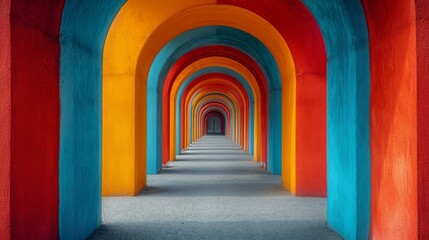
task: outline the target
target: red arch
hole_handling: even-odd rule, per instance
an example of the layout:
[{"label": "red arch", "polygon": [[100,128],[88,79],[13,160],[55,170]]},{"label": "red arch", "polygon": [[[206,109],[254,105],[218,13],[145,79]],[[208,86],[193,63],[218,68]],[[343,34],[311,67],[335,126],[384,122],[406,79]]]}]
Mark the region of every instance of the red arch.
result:
[{"label": "red arch", "polygon": [[[200,110],[200,119],[205,117],[204,116],[208,113],[206,112],[215,111],[219,111],[215,108],[219,108],[223,110],[227,114],[224,118],[224,120],[230,122],[231,118],[231,114],[229,108],[226,106],[221,102],[215,101],[213,101],[209,103],[204,107],[205,108]],[[226,133],[226,134],[229,138],[231,135],[231,127],[229,124]],[[205,124],[205,120],[201,122]],[[202,125],[202,129],[205,129],[204,125],[203,127]],[[224,133],[225,135],[225,130]]]},{"label": "red arch", "polygon": [[210,111],[212,112],[207,113],[204,117],[204,118],[202,122],[203,126],[202,127],[203,131],[202,134],[205,135],[207,134],[207,127],[209,118],[214,116],[218,117],[221,121],[221,134],[224,135],[225,135],[225,122],[226,120],[224,116],[219,112],[215,110]]},{"label": "red arch", "polygon": [[[194,62],[207,57],[222,56],[238,61],[248,68],[255,78],[261,92],[261,110],[263,116],[268,116],[268,91],[267,82],[264,74],[258,63],[246,54],[239,50],[228,46],[207,46],[205,47],[198,48],[187,53],[178,60],[169,71],[163,86],[162,114],[163,114],[162,120],[163,138],[163,146],[168,146],[164,152],[163,150],[163,163],[169,160],[170,142],[168,139],[170,135],[170,128],[169,124],[170,114],[169,110],[170,106],[169,97],[174,81],[181,72],[188,66]],[[266,143],[267,141],[267,132],[266,127],[262,127],[262,137],[261,142]],[[263,144],[262,151],[262,158],[261,160],[266,162],[266,144]],[[267,126],[267,119],[262,119],[262,126]]]}]

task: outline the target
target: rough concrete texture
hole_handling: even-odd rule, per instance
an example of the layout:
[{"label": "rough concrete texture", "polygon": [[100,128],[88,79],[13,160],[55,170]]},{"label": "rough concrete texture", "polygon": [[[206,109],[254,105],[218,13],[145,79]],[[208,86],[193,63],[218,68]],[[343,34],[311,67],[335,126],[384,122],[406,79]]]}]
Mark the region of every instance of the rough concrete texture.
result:
[{"label": "rough concrete texture", "polygon": [[99,225],[101,221],[101,142],[102,96],[102,83],[101,79],[102,73],[102,63],[103,47],[111,22],[125,0],[115,1],[94,0],[88,1],[66,0],[61,22],[60,89],[61,108],[60,119],[59,180],[60,189],[59,196],[59,231],[61,240],[74,239],[83,239],[93,232]]},{"label": "rough concrete texture", "polygon": [[10,57],[11,53],[10,32],[10,0],[0,0],[0,87],[0,157],[0,235],[0,239],[6,240],[10,238],[10,164],[11,142],[11,61]]},{"label": "rough concrete texture", "polygon": [[417,199],[418,177],[416,177],[417,169],[417,115],[416,46],[416,22],[415,7],[409,0],[393,1],[377,1],[365,0],[361,2],[365,9],[371,49],[371,110],[370,114],[371,118],[370,126],[371,152],[371,239],[418,239],[418,218]]},{"label": "rough concrete texture", "polygon": [[342,239],[326,226],[326,200],[322,198],[301,198],[292,196],[282,188],[280,176],[273,175],[262,169],[259,163],[253,162],[248,154],[241,150],[239,146],[232,143],[224,136],[206,136],[194,144],[159,174],[148,176],[148,189],[135,197],[111,197],[103,199],[103,225],[88,239],[226,239]]},{"label": "rough concrete texture", "polygon": [[418,174],[418,210],[419,214],[418,218],[419,232],[419,239],[429,239],[429,157],[429,128],[429,108],[427,103],[429,102],[429,18],[429,5],[427,0],[418,0],[416,3],[416,14],[417,20],[416,24],[417,30],[417,99],[417,134]]},{"label": "rough concrete texture", "polygon": [[59,104],[59,64],[58,60],[60,55],[59,36],[61,17],[64,0],[44,0],[38,1],[17,0],[11,1],[10,10],[10,42],[11,92],[10,173],[10,239],[58,239],[58,180],[59,118],[60,111]]}]

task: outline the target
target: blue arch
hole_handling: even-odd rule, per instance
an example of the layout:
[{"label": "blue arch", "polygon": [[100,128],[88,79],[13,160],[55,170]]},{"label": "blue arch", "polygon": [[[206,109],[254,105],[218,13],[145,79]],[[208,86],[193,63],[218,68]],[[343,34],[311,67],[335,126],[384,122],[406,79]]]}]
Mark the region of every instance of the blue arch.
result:
[{"label": "blue arch", "polygon": [[370,159],[369,106],[370,80],[368,34],[365,16],[360,1],[354,0],[329,0],[325,1],[311,0],[303,0],[316,19],[322,32],[326,47],[328,59],[327,94],[327,148],[328,204],[327,219],[330,226],[347,239],[367,239],[369,235],[370,217]]},{"label": "blue arch", "polygon": [[95,0],[87,1],[67,0],[64,7],[60,33],[60,46],[61,50],[60,61],[60,140],[59,163],[59,230],[61,239],[85,239],[101,224],[101,113],[102,91],[102,56],[104,45],[108,30],[115,16],[126,0],[113,1]]},{"label": "blue arch", "polygon": [[227,121],[227,115],[224,109],[223,109],[219,107],[212,107],[211,109],[210,107],[210,112],[217,112],[222,115],[225,121],[224,123],[225,123],[224,129],[225,131],[225,136],[227,136],[226,131],[229,125]]},{"label": "blue arch", "polygon": [[259,64],[266,77],[269,92],[268,101],[269,110],[268,125],[268,154],[267,158],[268,170],[276,174],[281,174],[281,131],[273,131],[282,127],[281,116],[282,111],[281,82],[282,82],[277,64],[273,56],[266,47],[257,39],[251,35],[238,29],[224,26],[208,26],[194,29],[181,34],[167,44],[163,48],[156,57],[151,67],[148,78],[147,91],[147,101],[148,105],[147,112],[147,123],[149,127],[147,133],[147,137],[148,149],[158,149],[152,152],[147,151],[147,165],[148,173],[156,173],[161,169],[162,163],[162,152],[160,148],[162,140],[161,135],[160,121],[157,120],[162,118],[160,103],[163,83],[168,71],[177,60],[187,52],[200,47],[214,45],[220,45],[232,47],[246,53]]}]

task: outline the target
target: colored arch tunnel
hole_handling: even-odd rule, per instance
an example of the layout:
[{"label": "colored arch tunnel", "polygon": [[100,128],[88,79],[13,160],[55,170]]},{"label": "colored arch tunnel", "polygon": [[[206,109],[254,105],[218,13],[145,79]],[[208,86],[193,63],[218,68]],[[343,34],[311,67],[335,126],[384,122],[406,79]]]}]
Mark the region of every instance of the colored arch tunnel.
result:
[{"label": "colored arch tunnel", "polygon": [[192,143],[209,132],[209,126],[238,144],[271,173],[281,175],[282,185],[294,195],[327,197],[327,224],[346,239],[429,239],[429,136],[428,115],[429,81],[428,22],[429,4],[423,0],[374,1],[342,0],[318,1],[314,0],[262,1],[224,0],[144,1],[133,0],[103,1],[50,0],[23,1],[2,0],[0,4],[0,73],[1,138],[0,166],[0,239],[24,239],[29,236],[39,239],[84,239],[101,224],[101,196],[135,195],[146,187],[146,175],[157,173]]}]

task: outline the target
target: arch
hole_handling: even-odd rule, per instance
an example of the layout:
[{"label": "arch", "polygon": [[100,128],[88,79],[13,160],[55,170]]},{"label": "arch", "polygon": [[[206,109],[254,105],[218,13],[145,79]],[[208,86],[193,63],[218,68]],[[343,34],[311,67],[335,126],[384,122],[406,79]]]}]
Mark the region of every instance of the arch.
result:
[{"label": "arch", "polygon": [[[287,117],[284,122],[293,127],[282,128],[286,131],[291,131],[285,133],[289,138],[282,137],[289,140],[295,136],[294,129],[294,115],[283,115],[283,116]],[[295,190],[294,181],[295,176],[294,163],[292,162],[289,169],[292,169],[291,177],[285,176],[286,177],[285,181],[285,185],[289,187],[293,193]],[[287,104],[291,104],[291,107],[289,108],[285,105],[283,105],[283,108],[291,109],[294,113],[294,102],[295,104],[294,97],[294,90],[295,86],[293,83],[290,87],[289,92],[285,90],[282,95],[290,97],[294,100],[287,102]],[[294,145],[289,146],[288,144],[283,144],[285,147],[282,149],[288,149],[290,148],[294,156],[294,149],[295,149]],[[139,85],[144,81],[137,81],[136,84],[137,89],[143,89],[144,86]],[[145,104],[144,99],[137,99],[137,104],[142,104],[144,108]],[[137,119],[143,117],[141,113],[137,112]],[[294,78],[294,71],[290,71],[291,75],[290,75],[293,80]],[[149,50],[156,52],[159,50],[156,48]],[[281,51],[278,51],[278,54],[282,55],[285,52]],[[139,72],[137,75],[137,78],[142,77]],[[137,109],[145,109],[140,106],[137,106]],[[137,132],[140,137],[141,134],[140,129]],[[287,159],[291,159],[293,161],[294,157],[287,157]],[[149,69],[143,68],[140,70],[145,71]],[[273,36],[270,34],[266,34],[266,36]],[[289,149],[285,152],[289,154]],[[272,143],[267,145],[272,146]],[[281,68],[283,71],[284,69],[282,66]],[[166,42],[165,40],[160,42]],[[141,142],[141,139],[137,140]],[[251,22],[250,20],[246,22]],[[144,119],[142,121],[144,124]],[[284,153],[283,156],[284,159]],[[143,76],[144,78],[144,73]],[[285,89],[287,88],[282,88]]]},{"label": "arch", "polygon": [[[184,99],[182,102],[182,109],[187,109],[186,104],[188,104],[189,98],[188,96],[194,91],[198,90],[198,87],[199,85],[200,87],[203,80],[205,84],[206,82],[207,84],[207,78],[211,78],[211,75],[204,75],[198,78],[188,86],[186,91],[185,92]],[[183,142],[183,146],[187,146],[187,143]],[[239,84],[235,81],[234,82],[235,84]],[[239,90],[244,91],[242,88]],[[232,81],[231,77],[230,80],[231,81]],[[207,89],[207,85],[205,88]],[[217,74],[218,76],[220,75],[218,74]],[[224,77],[226,77],[225,75]],[[220,81],[222,81],[221,79]],[[196,85],[197,87],[195,87]]]},{"label": "arch", "polygon": [[[280,68],[281,75],[277,77],[275,72],[270,79],[274,80],[274,87],[279,87],[281,80],[275,81],[276,78],[283,76],[283,78],[286,82],[286,72],[291,79],[295,79],[293,72],[293,61],[286,61],[292,59],[289,51],[284,41],[275,29],[269,23],[255,15],[242,9],[231,6],[215,5],[206,5],[192,8],[186,10],[164,22],[151,36],[143,48],[140,56],[144,56],[145,61],[139,61],[138,67],[137,78],[145,79],[148,74],[150,67],[149,63],[151,59],[155,59],[154,51],[161,49],[160,44],[168,41],[174,33],[184,32],[189,29],[198,27],[198,24],[202,24],[205,20],[194,22],[194,18],[191,22],[188,14],[194,14],[198,13],[203,19],[210,19],[210,25],[227,25],[242,29],[265,41],[263,41],[279,64],[284,67]],[[247,22],[242,26],[232,18],[236,13],[243,17],[249,18]],[[281,142],[280,135],[273,137],[280,132],[275,132],[271,135],[273,140],[276,139],[272,144],[268,144],[268,146],[272,145],[278,152],[280,148],[273,145]],[[227,18],[218,19],[220,18],[215,16],[222,11],[227,11],[231,13]],[[291,94],[285,94],[285,104],[292,104],[293,106],[294,101],[286,101],[286,97],[295,98],[291,89]],[[274,116],[269,118],[278,123],[276,124],[281,124],[280,115],[275,115],[273,110]],[[271,94],[272,101],[276,103],[275,99],[282,97],[278,89],[277,94]],[[269,155],[268,158],[273,157],[273,159],[281,159],[281,156],[273,156]],[[269,38],[265,34],[255,31],[256,30],[271,34]],[[175,27],[171,30],[172,26],[180,25],[180,28]],[[246,25],[252,21],[252,26]],[[293,107],[286,109],[293,111]],[[288,127],[282,129],[293,129]],[[291,146],[284,146],[289,149]],[[206,14],[201,15],[202,11]],[[279,40],[274,42],[273,39]],[[275,113],[280,113],[280,110]],[[272,105],[273,107],[279,105]],[[279,50],[276,52],[273,50]],[[138,109],[144,109],[139,107]]]},{"label": "arch", "polygon": [[[245,114],[243,103],[244,102],[240,95],[233,91],[225,89],[222,85],[217,83],[213,83],[213,85],[209,86],[197,86],[192,90],[188,96],[190,96],[186,101],[185,106],[189,106],[191,110],[190,114],[189,119],[191,123],[190,126],[194,126],[193,118],[195,120],[199,102],[203,100],[208,94],[213,93],[218,93],[224,95],[232,101],[236,118],[234,118],[235,122],[235,131],[233,140],[238,144],[242,144],[241,139],[241,129]],[[197,140],[196,137],[195,132],[193,128],[189,128],[190,140],[193,142]],[[214,82],[217,82],[215,79]]]},{"label": "arch", "polygon": [[[222,102],[218,102],[217,99],[212,99],[210,103],[206,104],[205,105],[202,109],[201,108],[198,115],[198,119],[200,123],[198,124],[200,127],[197,133],[197,138],[199,138],[203,136],[202,131],[204,128],[202,123],[203,123],[207,122],[203,119],[207,119],[206,118],[209,113],[214,111],[221,112],[222,115],[226,115],[221,117],[222,118],[224,122],[224,127],[226,126],[225,125],[230,126],[226,121],[228,120],[231,121],[229,119],[224,116],[228,116],[226,112],[223,106],[222,107]],[[230,138],[230,131],[230,129],[226,135],[224,130],[222,133]],[[218,105],[221,104],[221,106]]]},{"label": "arch", "polygon": [[202,135],[209,134],[208,126],[208,122],[210,118],[215,117],[218,119],[219,119],[220,126],[220,132],[214,132],[216,131],[215,129],[211,132],[217,134],[225,135],[225,121],[226,121],[224,116],[221,112],[211,109],[210,109],[211,111],[205,114],[205,115],[202,121],[203,122],[203,126],[200,133],[198,134]]},{"label": "arch", "polygon": [[[173,100],[168,100],[171,94],[168,93],[171,91],[177,91],[176,86],[180,85],[173,80],[180,82],[179,76],[185,69],[195,65],[193,64],[202,60],[202,58],[207,59],[212,59],[212,56],[224,56],[229,55],[229,58],[234,58],[241,57],[239,61],[246,62],[253,60],[249,57],[243,59],[244,54],[234,48],[218,45],[214,46],[201,47],[191,50],[176,61],[167,75],[163,89],[163,117],[163,131],[169,132],[171,133],[166,135],[170,137],[170,154],[169,158],[172,159],[176,156],[174,154],[175,140],[173,135],[176,131],[174,122],[175,118],[170,118],[175,111],[175,106],[172,104],[168,104]],[[163,146],[168,145],[168,141],[163,136]],[[259,67],[255,67],[255,72],[259,72],[262,73]],[[253,136],[249,134],[249,141],[253,142]],[[248,86],[247,82],[243,79],[242,83],[246,86]],[[231,42],[237,41],[234,39],[227,39]],[[196,44],[194,39],[192,46],[195,47]],[[166,119],[167,119],[171,122],[169,126]],[[253,148],[249,150],[253,155]],[[252,65],[257,66],[254,62]],[[251,90],[246,87],[249,92]],[[180,147],[178,147],[176,151],[177,152]],[[204,41],[208,41],[205,38]]]},{"label": "arch", "polygon": [[[295,185],[294,187],[295,175],[294,164],[293,162],[289,165],[291,165],[291,167],[287,169],[292,169],[291,178],[290,178],[286,176],[285,183],[285,185],[292,189],[292,192],[295,192]],[[295,137],[294,128],[294,116],[290,115],[285,115],[289,118],[285,119],[288,121],[282,121],[289,124],[287,125],[293,125],[292,127],[282,128],[286,131],[287,130],[289,130],[293,133],[286,132],[286,136],[293,138],[294,135]],[[288,109],[292,109],[292,113],[294,110],[294,102],[295,104],[294,97],[294,91],[295,85],[293,84],[289,87],[291,88],[289,92],[285,90],[287,94],[284,93],[281,95],[290,97],[294,100],[287,102],[287,104],[292,104],[290,108],[285,108]],[[137,81],[136,84],[137,89],[143,89],[144,86],[140,86],[139,84],[143,84],[141,81]],[[145,104],[144,100],[140,101],[142,99],[137,99],[137,104],[143,104],[143,108]],[[139,118],[142,117],[142,114],[138,112],[137,115],[137,119],[141,119]],[[291,71],[291,76],[294,80],[294,71]],[[296,148],[292,144],[291,148],[291,152],[292,151]],[[279,53],[277,54],[283,55],[284,51],[278,51]],[[157,52],[158,50],[159,49],[155,48],[150,51],[152,51]],[[291,146],[286,145],[283,149],[287,149]],[[291,159],[292,162],[294,158],[294,157],[289,157],[286,159]],[[137,132],[140,137],[141,133],[139,129]],[[149,70],[147,69],[143,68],[140,70],[144,71]],[[138,106],[137,106],[137,109],[145,109]],[[137,74],[138,78],[141,77],[140,73]],[[270,34],[266,34],[266,36],[273,36]],[[268,146],[273,146],[272,144],[268,144]],[[283,109],[287,106],[283,105]],[[284,138],[282,139],[290,139],[288,138],[282,137]],[[282,66],[281,69],[285,69]],[[289,187],[290,184],[293,187]],[[163,42],[167,42],[165,41],[160,41]],[[293,156],[294,156],[294,152],[293,152]],[[323,18],[318,17],[321,19]],[[141,139],[138,140],[141,141]],[[144,73],[143,76],[144,78]]]},{"label": "arch", "polygon": [[[256,130],[254,130],[255,126],[254,122],[255,122],[254,118],[257,118],[255,100],[254,94],[256,94],[254,89],[247,83],[243,76],[231,69],[223,67],[208,67],[200,70],[195,73],[189,77],[190,83],[194,79],[206,74],[215,73],[221,73],[226,74],[238,80],[243,86],[248,95],[249,101],[249,122],[248,126],[249,138],[248,140],[249,144],[249,154],[253,155],[254,134],[256,136]],[[176,118],[172,118],[170,121],[170,125],[174,126],[172,130],[175,130],[175,124],[180,125],[179,119],[177,116],[181,113],[179,108],[177,113]],[[174,116],[177,108],[174,107],[174,104],[171,104],[170,111],[171,112],[170,116]],[[176,133],[179,138],[180,131],[172,131],[170,134],[170,138],[174,138],[176,137],[172,134]],[[176,89],[180,92],[182,89],[187,87],[187,82],[185,82],[180,89]],[[175,99],[172,95],[177,95],[177,93],[170,93],[170,99]],[[171,146],[174,146],[175,142],[174,140]],[[179,148],[180,149],[179,143],[177,144]],[[171,100],[169,101],[175,101]]]},{"label": "arch", "polygon": [[300,1],[287,2],[279,0],[274,0],[267,4],[261,1],[225,0],[219,0],[218,4],[230,4],[250,10],[270,22],[281,34],[289,46],[295,63],[296,81],[296,93],[297,99],[296,106],[296,161],[287,162],[289,171],[283,172],[283,183],[291,192],[303,196],[326,196],[326,172],[322,170],[326,169],[326,68],[326,54],[324,41],[316,20],[304,3]]},{"label": "arch", "polygon": [[196,114],[202,103],[207,102],[213,95],[217,95],[221,99],[229,106],[230,112],[230,118],[231,140],[238,143],[238,123],[240,118],[240,114],[238,113],[239,105],[237,98],[230,93],[222,93],[222,90],[216,89],[211,90],[205,90],[199,93],[195,93],[191,100],[188,103],[186,109],[188,109],[188,113],[189,117],[185,119],[184,123],[189,122],[185,126],[185,131],[189,132],[189,138],[185,137],[185,141],[188,141],[188,145],[196,140],[195,132],[194,128],[195,124],[194,120],[197,114]]},{"label": "arch", "polygon": [[[256,65],[254,72],[259,74],[263,74],[269,76],[262,79],[276,79],[278,74],[272,66],[276,65],[274,60],[264,45],[254,37],[240,30],[228,27],[220,26],[211,26],[209,27],[202,27],[188,31],[179,35],[163,47],[152,63],[148,78],[148,90],[154,94],[148,95],[148,99],[151,103],[147,113],[150,119],[150,126],[157,126],[158,122],[156,119],[162,118],[159,107],[156,103],[162,88],[162,83],[167,76],[167,81],[163,88],[162,92],[167,93],[172,79],[168,78],[170,73],[167,74],[167,70],[171,68],[172,63],[181,64],[175,60],[180,60],[187,64],[193,60],[212,55],[222,55],[229,54],[231,57],[244,59],[248,65]],[[149,154],[148,160],[151,173],[159,171],[161,167],[161,150],[157,148],[157,151]],[[152,127],[153,131],[148,133],[151,139],[149,148],[154,148],[161,145],[155,143],[161,141],[160,128]],[[163,106],[165,116],[169,116],[167,109],[168,105],[167,96],[169,95],[164,95]],[[168,136],[168,126],[167,121],[164,121],[164,136]],[[259,67],[251,57],[260,61],[263,66]],[[192,51],[185,54],[186,60],[179,58],[188,50]],[[164,152],[164,162],[167,161],[168,152]],[[204,47],[209,44],[215,44],[221,46]],[[158,162],[156,169],[150,162]],[[256,72],[260,69],[264,70],[263,73]],[[198,55],[193,59],[189,59],[193,55]],[[280,106],[277,106],[277,112],[280,112]],[[245,55],[242,51],[247,52],[250,56]],[[243,45],[244,41],[249,42],[249,44]],[[270,85],[269,81],[262,86]],[[167,147],[169,141],[165,140]],[[266,161],[265,153],[263,160]],[[180,64],[177,68],[180,70]],[[274,125],[274,121],[270,124]],[[239,50],[233,49],[233,47]]]},{"label": "arch", "polygon": [[[99,123],[101,122],[99,113],[100,103],[101,56],[106,32],[112,20],[124,1],[107,2],[103,1],[85,1],[85,8],[80,7],[83,2],[70,0],[66,2],[61,30],[61,40],[59,36],[59,21],[63,8],[63,1],[40,1],[30,4],[19,1],[13,2],[10,13],[12,17],[11,28],[12,51],[11,62],[12,70],[11,83],[13,91],[11,109],[20,113],[27,111],[32,114],[47,111],[45,115],[37,120],[44,125],[57,116],[62,117],[59,136],[54,124],[45,127],[47,131],[40,134],[38,129],[30,128],[27,122],[12,120],[13,127],[12,132],[15,139],[14,146],[29,152],[27,148],[37,141],[32,136],[38,136],[37,140],[45,143],[52,141],[53,145],[60,144],[60,202],[60,237],[70,233],[70,237],[83,238],[99,223],[99,205],[91,203],[100,202],[97,187],[99,182],[95,178],[99,169],[99,162],[89,160],[99,159],[100,145]],[[304,0],[305,5],[312,11],[322,30],[327,44],[329,77],[328,93],[329,98],[328,127],[335,125],[348,126],[346,117],[355,118],[356,124],[352,124],[352,129],[336,128],[328,129],[328,156],[337,164],[337,156],[352,156],[350,161],[344,163],[348,166],[358,166],[356,173],[345,179],[350,189],[346,191],[353,198],[364,198],[363,202],[354,199],[328,196],[328,223],[344,236],[352,238],[366,237],[368,216],[366,209],[368,191],[364,186],[369,186],[365,178],[369,157],[365,155],[366,137],[365,116],[367,116],[366,103],[368,83],[368,65],[365,61],[368,57],[368,50],[364,15],[359,1],[334,0],[322,3],[314,0]],[[410,92],[405,95],[407,99],[417,94],[416,114],[420,114],[416,121],[419,127],[412,125],[408,131],[417,131],[417,142],[417,160],[407,155],[411,165],[418,164],[418,206],[407,205],[400,214],[394,215],[387,208],[380,211],[374,208],[371,212],[375,215],[402,216],[411,209],[423,210],[419,216],[413,216],[410,222],[399,235],[409,233],[413,235],[417,232],[409,227],[418,220],[418,234],[424,234],[428,221],[424,221],[427,217],[423,211],[427,208],[425,179],[427,176],[422,172],[427,161],[424,148],[426,139],[426,113],[424,105],[426,97],[425,73],[427,62],[426,51],[422,50],[426,45],[427,25],[424,13],[428,13],[422,1],[417,1],[418,7],[414,16],[414,1],[397,3],[383,8],[385,2],[370,3],[362,1],[369,21],[371,47],[375,49],[371,54],[371,68],[384,67],[377,61],[383,45],[372,44],[377,41],[388,42],[388,38],[396,36],[382,31],[381,35],[377,35],[379,25],[383,31],[385,22],[381,18],[389,19],[397,16],[389,11],[405,13],[393,20],[394,24],[405,25],[405,35],[399,33],[394,41],[401,51],[408,47],[406,35],[413,36],[416,30],[418,40],[412,39],[407,40],[411,46],[405,55],[406,61],[410,61],[410,67],[418,70],[415,76],[408,77],[410,85],[405,85],[405,89],[414,85],[417,78],[418,93]],[[293,26],[296,18],[307,22],[315,19],[311,18],[297,18],[292,14],[283,14],[284,18],[278,17],[283,11],[268,11],[262,7],[264,2],[232,0],[223,0],[218,3],[228,3],[237,5],[252,11],[266,19],[283,34],[288,28],[273,24],[290,18]],[[213,1],[180,1],[180,3],[173,3],[166,8],[159,11],[152,11],[161,9],[157,2],[147,6],[147,10],[153,19],[145,26],[151,31],[170,16],[185,8],[199,4],[215,3]],[[12,235],[16,237],[29,232],[44,238],[51,238],[38,227],[49,226],[50,233],[56,232],[57,224],[53,224],[50,215],[37,220],[33,230],[21,225],[23,221],[17,214],[13,223]],[[299,60],[306,55],[310,58],[314,56],[307,48],[295,47],[302,38],[293,36],[293,30],[288,37],[282,35],[290,45],[296,65],[297,79],[305,79],[307,65]],[[53,151],[37,152],[31,159],[43,159],[47,161],[33,161],[42,166],[54,166],[48,174],[52,177],[54,172],[58,174],[53,156],[59,155]],[[14,164],[11,173],[12,179],[27,174],[27,169],[21,168],[23,160],[11,150],[10,162]],[[340,139],[343,129],[347,134],[346,138],[358,142],[354,148],[346,149],[332,149],[332,143]],[[397,82],[402,70],[401,65],[394,61],[394,51],[386,51],[390,54],[385,60],[394,66],[392,71],[393,81]],[[143,14],[135,14],[141,3],[130,0],[127,4],[126,9],[137,9],[130,12],[121,12],[119,18],[132,15],[138,19]],[[51,92],[40,95],[36,92],[25,91],[32,86],[28,79],[34,82],[43,83]],[[55,91],[58,87],[58,75],[61,75],[61,108],[66,112],[59,114],[59,107],[47,108],[60,100]],[[27,215],[47,215],[43,207],[27,205],[28,210]],[[387,86],[379,82],[384,73],[375,71],[372,76],[375,89]],[[40,196],[46,194],[48,201],[55,202],[58,197],[51,189],[40,189]],[[141,49],[143,40],[133,35],[129,40],[136,44],[129,44],[137,53]],[[358,89],[350,96],[344,96],[335,85],[351,89]],[[300,2],[284,2],[281,6],[299,10]],[[84,216],[89,224],[81,228],[75,216]],[[30,51],[25,56],[21,53],[30,46],[40,46],[40,52]],[[94,187],[93,189],[78,189],[82,179]],[[297,29],[318,29],[313,25],[295,24]],[[346,214],[334,207],[341,199],[345,206]],[[22,187],[23,195],[30,195],[32,189],[23,183]],[[13,197],[15,190],[12,185],[11,195],[15,206],[25,206]],[[331,187],[330,193],[341,192],[342,188],[335,185]],[[385,155],[376,152],[374,156],[374,164]],[[374,165],[374,182],[377,183],[379,169]],[[48,59],[46,64],[34,63],[32,59]],[[89,103],[80,113],[77,106],[83,102]],[[18,72],[24,65],[38,71],[26,71]],[[401,106],[399,110],[413,111],[415,107]],[[378,116],[385,117],[377,109],[377,103],[372,110]],[[58,62],[60,49],[61,51],[61,73],[58,72]],[[25,131],[29,137],[20,142],[21,132]],[[127,68],[125,72],[133,77],[136,70]],[[31,31],[31,42],[21,36]],[[341,166],[334,165],[334,168],[328,166],[328,170],[343,170]],[[387,196],[374,187],[373,192],[383,197]],[[347,109],[347,117],[336,114],[342,110]],[[417,52],[417,63],[412,62],[415,47]],[[28,94],[29,98],[16,102],[18,97]],[[383,236],[383,231],[375,231],[373,236]],[[81,164],[76,164],[71,160],[83,158]],[[79,172],[82,164],[86,166],[88,171]],[[36,196],[34,204],[44,203]],[[21,29],[22,23],[28,23],[29,28]],[[414,28],[415,17],[418,19],[418,29]],[[85,130],[95,126],[93,131],[86,134]],[[398,158],[394,158],[389,164],[400,162]],[[131,54],[132,62],[137,61],[137,57]],[[89,200],[79,201],[84,194]],[[399,220],[394,219],[392,226],[399,224]],[[44,45],[42,39],[48,39],[49,44]],[[44,53],[44,58],[37,57],[39,52]],[[358,74],[357,67],[366,70]],[[374,230],[378,227],[378,221],[374,221]],[[379,18],[375,14],[379,9],[381,13]],[[415,184],[407,179],[403,183]],[[86,143],[91,143],[90,149],[86,148]],[[416,168],[411,166],[411,176]],[[333,215],[340,216],[337,220],[333,219]],[[355,159],[364,159],[363,164]],[[356,190],[355,184],[363,187]],[[417,197],[411,194],[412,202]],[[373,139],[371,145],[378,146]],[[357,222],[345,223],[349,219]],[[310,52],[300,54],[299,50]],[[375,103],[383,99],[375,98]],[[315,41],[315,45],[320,44],[321,41]],[[300,91],[297,85],[297,97]],[[59,143],[52,139],[61,139]],[[395,181],[392,177],[386,181]],[[55,178],[49,178],[55,184]],[[17,233],[15,229],[20,229],[21,233]],[[10,2],[6,1],[8,10]],[[123,55],[127,56],[128,52],[124,51]],[[388,88],[390,94],[395,92]],[[404,120],[400,117],[394,120]],[[71,211],[65,211],[69,206]],[[60,39],[61,49],[58,48]],[[82,203],[77,207],[76,202]],[[297,109],[301,106],[297,102]],[[375,195],[371,197],[375,202]],[[43,175],[41,171],[36,174]],[[412,45],[417,41],[417,46]],[[277,21],[271,20],[277,17]],[[142,155],[140,151],[136,155]],[[385,174],[391,174],[390,170]],[[106,82],[108,88],[110,83]]]},{"label": "arch", "polygon": [[[173,100],[176,95],[176,106],[172,105],[172,112],[176,111],[176,121],[180,126],[180,118],[177,117],[180,115],[180,107],[179,102],[182,97],[184,90],[189,83],[199,76],[196,69],[208,69],[216,66],[233,70],[241,75],[233,74],[245,87],[248,80],[248,84],[254,92],[255,96],[254,102],[255,106],[254,117],[255,115],[254,126],[254,143],[256,147],[254,150],[254,157],[258,160],[262,160],[261,145],[259,143],[263,137],[262,136],[261,127],[258,126],[261,124],[260,114],[262,106],[260,102],[264,102],[264,95],[259,88],[257,79],[249,69],[254,69],[258,72],[256,68],[251,67],[247,68],[239,62],[233,60],[228,58],[220,57],[209,57],[197,61],[185,68],[182,73],[175,82],[172,88]],[[177,138],[176,142],[180,142]],[[179,136],[179,131],[176,135]]]},{"label": "arch", "polygon": [[[369,93],[370,83],[368,33],[362,5],[359,1],[350,1],[336,0],[324,3],[313,0],[302,0],[312,13],[318,23],[324,39],[328,58],[327,85],[327,151],[328,161],[327,172],[328,192],[327,218],[328,224],[345,238],[356,239],[366,238],[369,234],[370,212],[370,174]],[[343,145],[344,141],[350,144]]]},{"label": "arch", "polygon": [[[230,133],[229,126],[228,122],[230,121],[228,117],[227,111],[223,108],[225,107],[219,107],[215,104],[211,104],[202,114],[204,115],[204,120],[209,114],[209,112],[218,112],[221,116],[223,123],[223,127],[222,125],[223,130],[222,134],[230,138]],[[203,132],[199,134],[202,136],[207,132]],[[205,129],[203,126],[202,129]],[[205,121],[204,122],[205,124]]]},{"label": "arch", "polygon": [[[223,120],[224,120],[225,134],[230,140],[231,138],[231,126],[233,126],[231,116],[233,116],[229,114],[230,109],[226,108],[229,106],[225,105],[225,101],[215,98],[217,99],[212,99],[208,101],[212,101],[211,102],[205,105],[203,109],[201,110],[199,115],[203,117],[199,117],[199,125],[205,125],[200,123],[205,122],[205,120],[204,120],[209,112],[217,111],[224,115]],[[201,129],[205,129],[202,126],[198,133],[198,137],[202,137],[204,135]]]},{"label": "arch", "polygon": [[[187,87],[189,90],[190,91],[192,91],[192,89],[197,90],[198,88],[194,86],[197,85],[197,86],[201,85],[202,80],[206,80],[203,78],[205,77],[203,74],[202,78],[198,79],[193,82]],[[186,97],[184,99],[185,101],[183,102],[182,103],[182,109],[186,109],[186,100],[187,102]],[[229,79],[228,77],[229,81],[233,81],[235,84],[239,84],[237,82],[230,78]],[[188,95],[188,91],[186,91],[185,92],[185,96],[187,96]],[[245,90],[241,88],[241,91],[243,91]],[[186,145],[186,143],[182,143],[184,144],[185,147]],[[209,77],[211,76],[209,75],[205,75]],[[208,80],[204,81],[207,82],[207,81]],[[223,76],[226,77],[228,76]],[[222,76],[221,74],[220,76]]]},{"label": "arch", "polygon": [[227,95],[219,93],[212,93],[214,92],[206,94],[208,95],[202,97],[195,108],[195,112],[199,112],[198,116],[205,112],[210,108],[215,107],[222,110],[226,112],[226,117],[229,121],[227,125],[229,130],[228,133],[229,138],[232,140],[234,139],[235,131],[236,127],[237,127],[235,123],[237,118],[236,114],[234,110],[237,108],[234,103]]},{"label": "arch", "polygon": [[[190,95],[194,91],[198,90],[201,91],[205,89],[209,89],[213,90],[214,87],[225,87],[225,92],[229,92],[233,94],[239,101],[239,110],[242,114],[241,122],[242,126],[241,127],[241,131],[247,128],[247,123],[249,115],[248,114],[248,107],[249,99],[245,89],[236,79],[232,78],[228,75],[223,74],[219,73],[214,73],[209,75],[204,75],[194,81],[189,87]],[[247,145],[247,141],[245,141],[247,136],[247,132],[240,140],[245,145]]]}]

